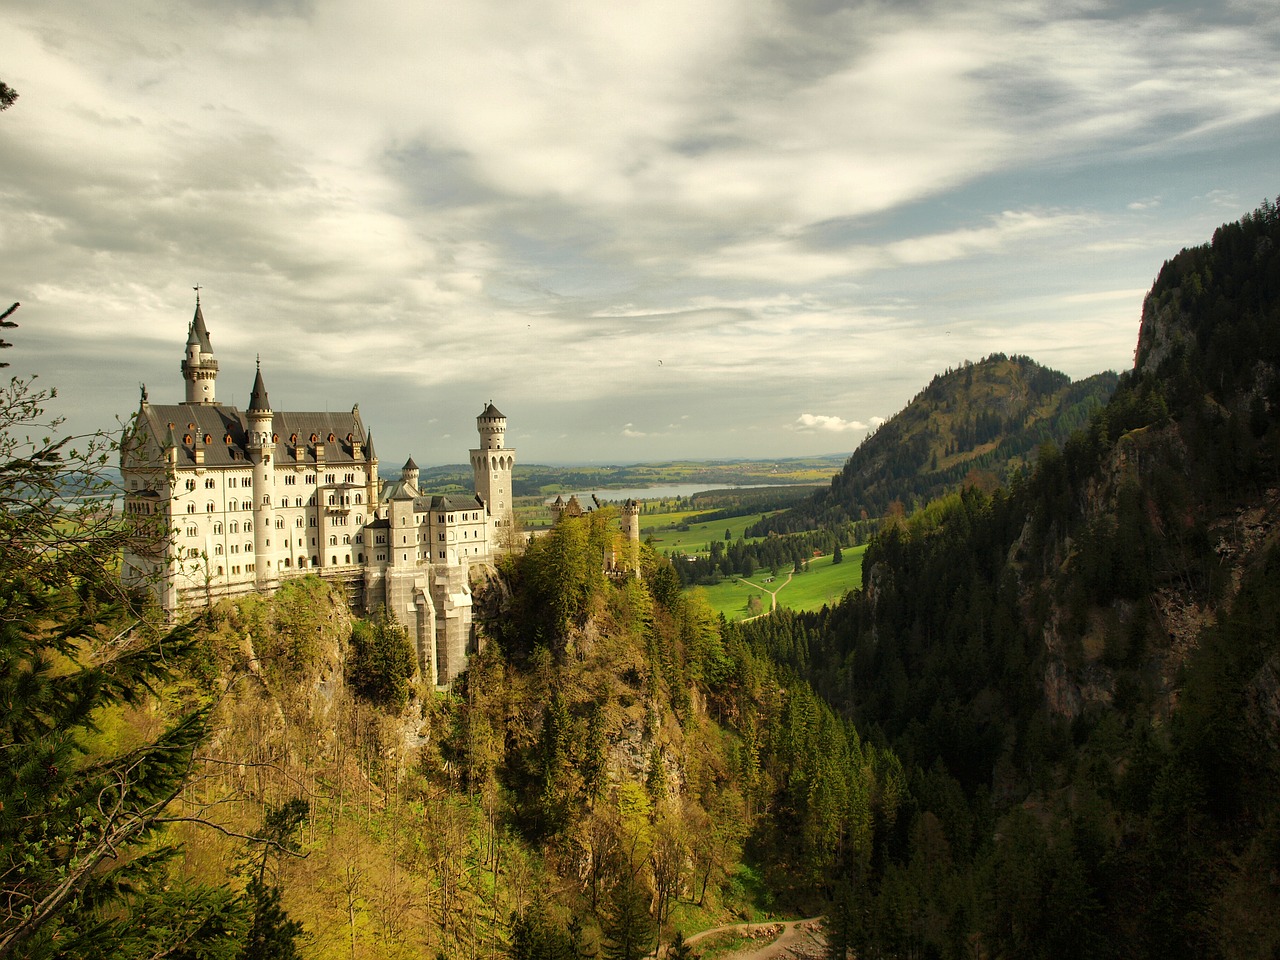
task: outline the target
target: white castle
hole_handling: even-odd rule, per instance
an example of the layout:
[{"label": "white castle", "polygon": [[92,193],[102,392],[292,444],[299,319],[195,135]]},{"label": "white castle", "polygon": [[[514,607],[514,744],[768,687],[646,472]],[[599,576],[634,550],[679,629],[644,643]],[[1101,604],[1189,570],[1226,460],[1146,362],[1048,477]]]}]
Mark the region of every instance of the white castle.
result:
[{"label": "white castle", "polygon": [[410,457],[397,481],[381,484],[372,437],[355,406],[347,413],[273,411],[259,363],[246,411],[216,401],[217,366],[198,293],[181,368],[185,383],[185,402],[165,405],[150,403],[144,386],[139,411],[120,453],[127,514],[158,518],[164,535],[124,553],[122,571],[126,584],[148,588],[169,615],[226,597],[273,591],[288,578],[314,574],[344,585],[354,606],[367,612],[383,607],[410,632],[424,678],[442,685],[458,677],[474,649],[471,579],[513,537],[512,478],[515,450],[505,446],[506,419],[490,402],[477,419],[480,447],[470,451],[476,493],[473,500],[423,495],[418,487],[419,469]]}]

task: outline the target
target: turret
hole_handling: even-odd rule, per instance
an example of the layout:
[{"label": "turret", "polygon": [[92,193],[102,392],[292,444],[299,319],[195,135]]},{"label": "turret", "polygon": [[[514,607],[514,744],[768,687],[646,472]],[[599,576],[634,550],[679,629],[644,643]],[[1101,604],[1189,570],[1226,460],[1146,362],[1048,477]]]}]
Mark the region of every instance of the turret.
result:
[{"label": "turret", "polygon": [[411,488],[412,492],[416,494],[418,491],[419,469],[415,461],[410,457],[403,466],[401,477],[405,484]]},{"label": "turret", "polygon": [[273,415],[262,375],[259,361],[247,411],[247,451],[253,464],[253,505],[254,523],[255,577],[259,590],[268,589],[277,579],[273,541],[274,466],[272,462],[277,447],[273,429]]},{"label": "turret", "polygon": [[181,367],[185,383],[185,403],[216,404],[215,393],[218,364],[215,358],[203,316],[197,287],[195,314],[189,326],[189,334]]}]

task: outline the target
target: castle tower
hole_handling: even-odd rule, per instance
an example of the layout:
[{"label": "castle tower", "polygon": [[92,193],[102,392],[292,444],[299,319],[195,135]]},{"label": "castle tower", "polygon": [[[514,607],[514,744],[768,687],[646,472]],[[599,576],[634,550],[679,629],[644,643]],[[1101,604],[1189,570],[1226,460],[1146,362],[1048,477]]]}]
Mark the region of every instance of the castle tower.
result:
[{"label": "castle tower", "polygon": [[508,545],[509,536],[514,532],[514,514],[512,492],[512,472],[516,450],[504,446],[507,419],[491,402],[477,418],[477,426],[480,438],[480,447],[470,451],[476,492],[485,504],[492,521],[491,543],[500,549]]},{"label": "castle tower", "polygon": [[[374,447],[372,430],[368,430],[364,450],[367,463],[366,480],[366,503],[374,507],[378,504],[380,493],[378,479],[378,459]],[[371,514],[370,520],[374,519]]]},{"label": "castle tower", "polygon": [[276,445],[273,429],[273,416],[262,375],[259,362],[247,412],[247,451],[253,463],[253,494],[255,578],[259,590],[267,589],[274,585],[277,579],[274,563],[275,558],[272,546],[273,529],[274,457]]},{"label": "castle tower", "polygon": [[189,328],[189,334],[181,367],[185,385],[185,403],[216,404],[215,389],[218,365],[214,355],[203,316],[197,287],[195,314]]},{"label": "castle tower", "polygon": [[623,503],[620,513],[620,527],[623,538],[624,562],[627,569],[634,571],[635,577],[640,575],[639,549],[640,539],[640,523],[639,519],[640,505],[635,499],[628,499]]},{"label": "castle tower", "polygon": [[419,468],[411,456],[402,467],[401,478],[404,483],[411,488],[413,495],[418,494]]}]

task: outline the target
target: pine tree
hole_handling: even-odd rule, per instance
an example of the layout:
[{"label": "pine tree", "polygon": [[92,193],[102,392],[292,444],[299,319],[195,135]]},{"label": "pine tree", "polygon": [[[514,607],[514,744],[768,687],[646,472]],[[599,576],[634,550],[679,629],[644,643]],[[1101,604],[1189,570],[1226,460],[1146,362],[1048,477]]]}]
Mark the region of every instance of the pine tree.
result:
[{"label": "pine tree", "polygon": [[608,960],[641,960],[653,947],[656,930],[648,911],[648,896],[634,872],[626,872],[612,891],[604,925],[603,956]]},{"label": "pine tree", "polygon": [[170,885],[165,864],[174,851],[161,837],[164,815],[191,775],[194,751],[206,736],[207,712],[201,708],[182,716],[155,738],[112,753],[95,741],[97,718],[109,709],[146,703],[188,651],[198,625],[189,623],[161,636],[150,631],[135,601],[123,589],[114,569],[126,540],[151,533],[112,512],[107,473],[114,447],[105,437],[54,439],[60,422],[46,418],[43,407],[55,395],[16,378],[0,391],[0,741],[5,747],[0,770],[0,957],[93,956],[99,943],[110,944],[113,957],[167,955],[175,943],[199,944],[205,957],[229,956],[242,938],[248,921],[247,904],[225,890]]}]

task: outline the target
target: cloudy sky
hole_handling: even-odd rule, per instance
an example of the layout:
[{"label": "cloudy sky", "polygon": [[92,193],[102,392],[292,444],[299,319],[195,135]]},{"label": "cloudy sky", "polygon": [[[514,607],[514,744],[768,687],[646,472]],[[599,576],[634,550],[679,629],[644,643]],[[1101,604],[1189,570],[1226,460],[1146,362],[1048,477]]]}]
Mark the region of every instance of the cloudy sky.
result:
[{"label": "cloudy sky", "polygon": [[509,439],[525,462],[596,462],[849,452],[873,424],[899,410],[935,373],[996,351],[1026,354],[1075,378],[1131,365],[1143,296],[1164,259],[1280,192],[1280,27],[1273,0],[1145,5],[1080,1],[840,3],[836,0],[278,0],[0,2],[0,75],[21,97],[0,119],[0,298],[23,301],[9,372],[37,374],[60,390],[59,410],[76,430],[108,425],[135,409],[141,381],[157,402],[181,399],[179,366],[197,283],[220,367],[219,400],[246,405],[257,353],[275,408],[344,410],[358,401],[384,462],[464,463],[481,407],[490,399],[509,416]]}]

